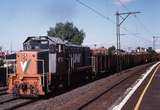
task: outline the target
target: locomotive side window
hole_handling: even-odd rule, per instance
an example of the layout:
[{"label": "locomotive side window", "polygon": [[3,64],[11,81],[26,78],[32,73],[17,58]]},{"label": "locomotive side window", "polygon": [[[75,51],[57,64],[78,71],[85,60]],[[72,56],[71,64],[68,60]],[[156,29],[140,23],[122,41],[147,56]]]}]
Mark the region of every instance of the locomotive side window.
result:
[{"label": "locomotive side window", "polygon": [[38,46],[36,46],[31,49],[40,49],[40,47]]},{"label": "locomotive side window", "polygon": [[53,44],[52,43],[49,47],[50,54],[51,53],[55,53],[56,51],[56,46]]},{"label": "locomotive side window", "polygon": [[41,44],[46,45],[48,44],[48,41],[41,41]]}]

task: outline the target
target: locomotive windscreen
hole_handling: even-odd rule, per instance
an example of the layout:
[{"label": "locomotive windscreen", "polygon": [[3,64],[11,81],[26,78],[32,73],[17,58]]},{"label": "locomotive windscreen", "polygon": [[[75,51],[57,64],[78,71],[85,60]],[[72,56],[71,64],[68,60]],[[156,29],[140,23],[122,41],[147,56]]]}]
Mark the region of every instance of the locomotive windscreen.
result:
[{"label": "locomotive windscreen", "polygon": [[48,49],[49,48],[49,44],[48,40],[44,40],[34,39],[36,40],[31,40],[24,44],[24,50],[35,50],[44,49]]}]

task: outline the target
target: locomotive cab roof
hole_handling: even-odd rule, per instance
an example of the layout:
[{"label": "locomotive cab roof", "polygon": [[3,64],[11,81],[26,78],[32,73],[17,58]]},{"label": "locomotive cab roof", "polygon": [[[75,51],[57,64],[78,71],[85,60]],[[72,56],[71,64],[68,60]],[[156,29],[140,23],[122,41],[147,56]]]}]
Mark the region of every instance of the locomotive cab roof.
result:
[{"label": "locomotive cab roof", "polygon": [[65,47],[69,47],[80,48],[84,46],[80,45],[77,45],[67,41],[63,41],[61,38],[57,37],[43,36],[30,36],[32,37],[27,37],[27,39],[23,42],[23,46],[24,50],[38,50],[45,49],[49,49],[50,45],[57,45],[61,44],[59,45],[64,45]]},{"label": "locomotive cab roof", "polygon": [[42,41],[48,40],[49,41],[56,44],[64,44],[64,41],[58,37],[42,36],[30,36],[32,37],[27,37],[27,39],[22,43],[24,44],[29,42],[33,40]]},{"label": "locomotive cab roof", "polygon": [[63,45],[65,44],[63,40],[57,37],[42,36],[31,36],[33,37],[29,37],[23,42],[23,46],[24,50],[39,50],[44,49],[42,50],[46,49],[49,49],[49,46],[52,45],[56,45],[60,44]]}]

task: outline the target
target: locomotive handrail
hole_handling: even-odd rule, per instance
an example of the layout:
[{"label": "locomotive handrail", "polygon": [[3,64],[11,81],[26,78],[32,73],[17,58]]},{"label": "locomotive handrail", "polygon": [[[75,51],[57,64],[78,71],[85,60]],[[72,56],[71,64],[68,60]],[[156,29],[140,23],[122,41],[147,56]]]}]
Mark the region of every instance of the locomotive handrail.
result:
[{"label": "locomotive handrail", "polygon": [[45,86],[44,81],[45,83],[45,78],[44,65],[44,61],[45,60],[41,59],[36,60],[42,62],[42,71],[43,83],[42,85]]},{"label": "locomotive handrail", "polygon": [[[7,60],[5,56],[5,61],[4,59],[6,66],[6,82],[8,85],[8,77],[10,76],[9,71],[9,62],[17,62],[16,61],[16,59],[8,60]],[[14,64],[13,69],[14,70],[13,72],[15,75],[16,70],[15,66],[16,67]],[[16,64],[17,63],[15,63],[15,64]]]}]

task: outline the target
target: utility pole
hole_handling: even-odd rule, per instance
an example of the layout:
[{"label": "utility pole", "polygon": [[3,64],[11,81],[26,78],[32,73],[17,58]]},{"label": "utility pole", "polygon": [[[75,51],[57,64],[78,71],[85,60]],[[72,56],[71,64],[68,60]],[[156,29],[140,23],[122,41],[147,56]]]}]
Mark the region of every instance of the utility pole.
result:
[{"label": "utility pole", "polygon": [[157,37],[153,36],[153,50],[155,50],[155,38]]},{"label": "utility pole", "polygon": [[[120,71],[121,71],[121,63],[120,56],[121,44],[120,39],[121,41],[120,37],[121,33],[120,32],[120,27],[125,20],[131,15],[136,14],[141,12],[133,12],[119,13],[117,10],[116,15],[116,29],[117,43],[117,52],[116,50],[117,54],[117,72]],[[121,21],[120,19],[121,17]]]},{"label": "utility pole", "polygon": [[160,38],[160,36],[153,36],[153,50],[157,49],[156,48],[156,39]]}]

